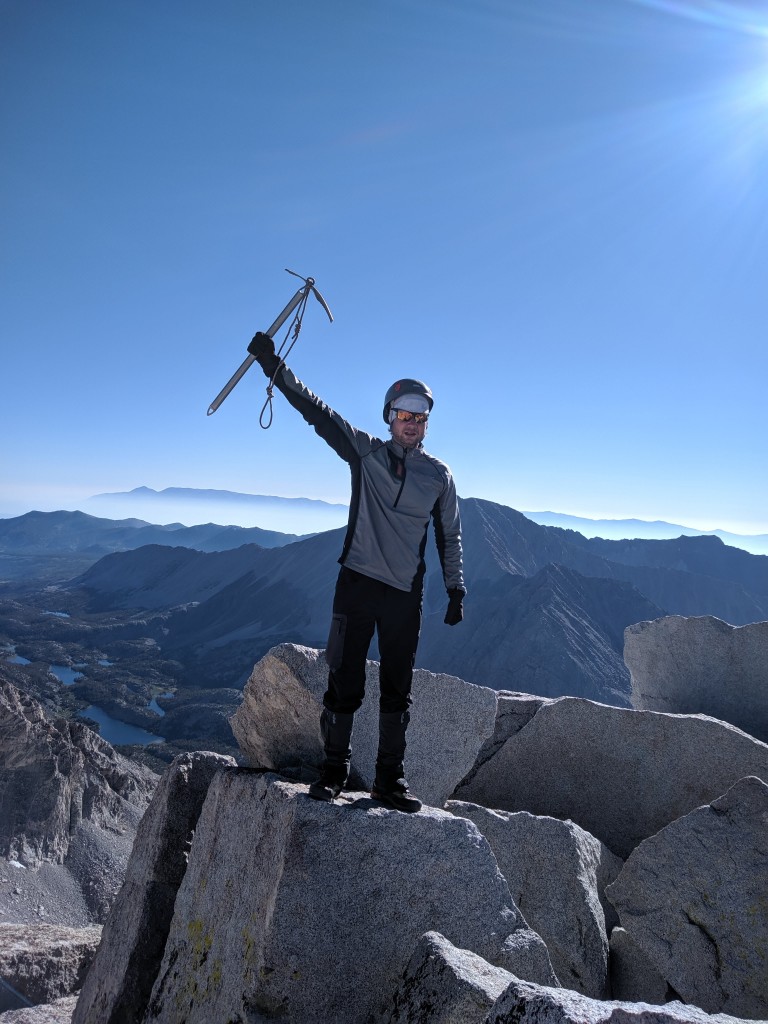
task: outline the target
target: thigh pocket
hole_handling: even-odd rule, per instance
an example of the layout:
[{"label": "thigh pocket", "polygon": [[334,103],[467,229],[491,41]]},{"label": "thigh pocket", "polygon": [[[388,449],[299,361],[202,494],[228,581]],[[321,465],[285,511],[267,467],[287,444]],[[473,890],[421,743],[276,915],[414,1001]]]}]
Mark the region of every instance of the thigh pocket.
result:
[{"label": "thigh pocket", "polygon": [[331,670],[335,670],[339,668],[342,660],[344,643],[347,621],[347,616],[343,614],[333,613],[332,620],[327,645],[325,657],[328,665]]}]

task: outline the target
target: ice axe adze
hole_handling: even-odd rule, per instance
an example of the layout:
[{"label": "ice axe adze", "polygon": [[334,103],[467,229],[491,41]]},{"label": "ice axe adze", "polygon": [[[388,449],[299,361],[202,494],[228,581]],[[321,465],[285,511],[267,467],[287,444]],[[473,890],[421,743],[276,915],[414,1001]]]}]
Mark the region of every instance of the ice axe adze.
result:
[{"label": "ice axe adze", "polygon": [[[305,278],[288,269],[287,272],[299,278],[305,282],[303,287],[299,288],[265,333],[272,339],[291,314],[299,307],[298,311],[295,316],[295,326],[293,332],[293,339],[283,357],[287,355],[298,337],[301,327],[302,319],[308,298],[311,292],[320,303],[332,323],[333,317],[327,304],[320,292],[316,289],[314,279],[310,277]],[[256,359],[253,355],[249,354],[208,408],[207,415],[211,415],[216,411],[250,367]],[[281,355],[282,345],[277,354]]]}]

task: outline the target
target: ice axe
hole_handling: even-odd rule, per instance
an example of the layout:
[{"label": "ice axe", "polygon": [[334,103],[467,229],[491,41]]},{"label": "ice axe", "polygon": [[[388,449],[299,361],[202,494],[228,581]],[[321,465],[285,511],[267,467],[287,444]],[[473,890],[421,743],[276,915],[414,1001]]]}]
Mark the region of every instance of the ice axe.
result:
[{"label": "ice axe", "polygon": [[[282,352],[287,336],[277,353],[283,359],[287,356],[298,338],[301,328],[304,313],[309,295],[313,294],[322,306],[332,323],[333,317],[325,300],[317,288],[312,277],[305,278],[286,268],[287,272],[301,279],[305,283],[295,293],[265,333],[272,339],[291,314],[297,310],[288,332],[293,328],[291,343],[283,354]],[[255,356],[249,354],[208,408],[207,415],[211,415],[216,411],[255,361]],[[270,403],[273,378],[268,389],[268,398],[266,405]]]}]

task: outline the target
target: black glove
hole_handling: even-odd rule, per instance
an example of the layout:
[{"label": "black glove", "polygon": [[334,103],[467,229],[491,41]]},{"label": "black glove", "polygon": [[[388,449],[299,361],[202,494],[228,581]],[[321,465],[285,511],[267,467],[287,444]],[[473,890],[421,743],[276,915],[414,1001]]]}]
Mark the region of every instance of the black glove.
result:
[{"label": "black glove", "polygon": [[276,355],[274,341],[270,336],[262,332],[257,332],[251,341],[248,346],[248,352],[255,357],[262,368],[266,376],[271,378],[280,365],[281,359]]},{"label": "black glove", "polygon": [[448,592],[449,602],[446,614],[444,620],[445,624],[453,626],[462,621],[463,617],[463,599],[465,595],[465,591],[458,589],[450,589]]}]

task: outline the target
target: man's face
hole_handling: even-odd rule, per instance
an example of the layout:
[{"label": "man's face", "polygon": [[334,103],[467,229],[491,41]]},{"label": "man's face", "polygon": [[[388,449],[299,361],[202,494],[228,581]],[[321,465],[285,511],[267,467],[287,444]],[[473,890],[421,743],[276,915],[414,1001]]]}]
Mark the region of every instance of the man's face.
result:
[{"label": "man's face", "polygon": [[394,440],[407,449],[412,449],[419,445],[423,440],[427,430],[427,421],[426,419],[419,423],[414,419],[413,414],[408,414],[411,418],[402,420],[395,418],[390,425],[391,433]]}]

